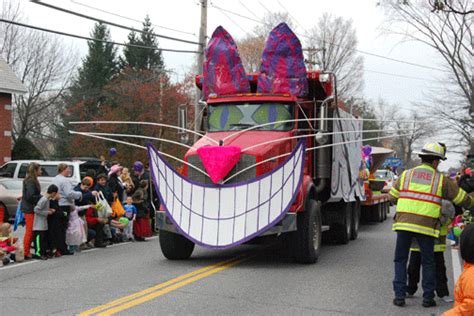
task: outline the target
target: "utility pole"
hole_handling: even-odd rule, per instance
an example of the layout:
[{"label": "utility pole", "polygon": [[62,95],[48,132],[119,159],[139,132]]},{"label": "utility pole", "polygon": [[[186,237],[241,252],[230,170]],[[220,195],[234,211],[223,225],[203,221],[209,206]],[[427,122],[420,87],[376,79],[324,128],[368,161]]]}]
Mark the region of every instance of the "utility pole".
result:
[{"label": "utility pole", "polygon": [[[204,50],[206,46],[207,28],[207,0],[200,0],[201,8],[201,20],[199,34],[199,42],[200,44],[198,49],[199,53],[197,57],[197,70],[198,74],[202,74],[204,59]],[[196,94],[194,110],[194,129],[197,133],[200,129],[201,117],[200,113],[201,109],[199,102],[201,98],[201,92],[196,86]],[[194,138],[194,142],[197,142],[198,137],[195,133]]]}]

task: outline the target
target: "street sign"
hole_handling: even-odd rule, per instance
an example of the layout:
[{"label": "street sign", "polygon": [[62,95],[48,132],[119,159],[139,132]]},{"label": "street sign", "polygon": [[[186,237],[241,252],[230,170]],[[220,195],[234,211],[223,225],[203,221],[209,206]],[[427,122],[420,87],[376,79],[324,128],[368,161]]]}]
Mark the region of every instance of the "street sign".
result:
[{"label": "street sign", "polygon": [[386,158],[385,163],[384,161],[383,166],[384,168],[391,167],[396,167],[398,168],[403,166],[403,164],[401,158],[393,157],[388,157],[390,158]]}]

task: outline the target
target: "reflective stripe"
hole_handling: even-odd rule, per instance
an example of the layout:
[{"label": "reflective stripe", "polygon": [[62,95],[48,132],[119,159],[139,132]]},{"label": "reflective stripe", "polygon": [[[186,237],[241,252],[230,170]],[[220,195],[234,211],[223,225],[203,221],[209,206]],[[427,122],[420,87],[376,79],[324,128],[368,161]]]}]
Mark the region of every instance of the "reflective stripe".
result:
[{"label": "reflective stripe", "polygon": [[433,182],[433,184],[431,188],[431,194],[436,195],[437,191],[438,191],[438,187],[440,180],[441,177],[439,173],[435,172],[435,176]]},{"label": "reflective stripe", "polygon": [[394,187],[392,187],[389,193],[391,195],[396,198],[398,198],[400,194],[400,192]]},{"label": "reflective stripe", "polygon": [[434,237],[439,237],[439,230],[434,229],[413,224],[409,223],[401,222],[397,222],[393,224],[392,229],[393,230],[400,230],[409,231],[422,234],[427,235]]},{"label": "reflective stripe", "polygon": [[439,205],[441,205],[442,198],[441,197],[421,192],[408,191],[404,190],[405,191],[401,191],[399,197],[401,198],[405,198],[417,200],[425,202],[433,203]]},{"label": "reflective stripe", "polygon": [[414,169],[410,170],[411,171],[406,172],[404,181],[403,186],[401,189],[404,190],[408,190],[409,186],[410,180],[412,176]]},{"label": "reflective stripe", "polygon": [[463,189],[459,188],[458,194],[456,196],[453,200],[453,203],[457,205],[461,203],[465,199],[467,194]]}]

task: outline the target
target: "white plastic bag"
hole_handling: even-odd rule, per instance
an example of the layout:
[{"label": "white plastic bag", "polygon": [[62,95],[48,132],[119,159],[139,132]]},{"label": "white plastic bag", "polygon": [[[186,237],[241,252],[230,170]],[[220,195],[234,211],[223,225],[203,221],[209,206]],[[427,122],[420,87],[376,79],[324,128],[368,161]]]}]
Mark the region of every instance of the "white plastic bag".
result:
[{"label": "white plastic bag", "polygon": [[103,218],[107,218],[112,215],[112,209],[109,204],[105,198],[103,194],[103,192],[99,191],[98,195],[96,197],[96,207],[98,214],[99,217]]}]

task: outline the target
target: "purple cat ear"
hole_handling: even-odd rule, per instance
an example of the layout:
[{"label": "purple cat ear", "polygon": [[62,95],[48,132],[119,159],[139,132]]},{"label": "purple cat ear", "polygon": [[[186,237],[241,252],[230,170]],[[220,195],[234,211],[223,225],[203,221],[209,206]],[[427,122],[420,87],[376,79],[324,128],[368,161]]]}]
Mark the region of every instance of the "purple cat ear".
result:
[{"label": "purple cat ear", "polygon": [[279,94],[288,93],[295,96],[305,96],[308,92],[307,75],[301,43],[297,37],[286,23],[281,23],[271,31],[265,45],[262,57],[262,61],[258,78],[257,92]]},{"label": "purple cat ear", "polygon": [[221,26],[218,26],[212,35],[205,52],[205,61],[203,69],[203,94],[206,99],[210,94],[223,95],[228,95],[240,93],[246,93],[250,92],[250,85],[240,58],[236,44],[230,34]]}]

